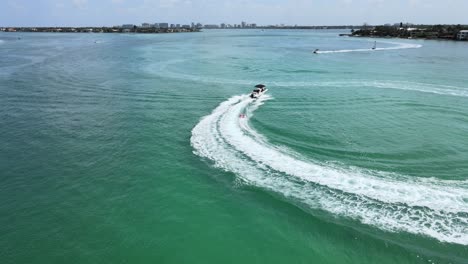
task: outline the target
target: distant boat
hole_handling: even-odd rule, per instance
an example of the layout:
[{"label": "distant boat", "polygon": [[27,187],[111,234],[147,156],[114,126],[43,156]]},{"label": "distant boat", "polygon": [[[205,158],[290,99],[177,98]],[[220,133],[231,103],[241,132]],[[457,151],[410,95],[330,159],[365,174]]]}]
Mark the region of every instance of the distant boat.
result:
[{"label": "distant boat", "polygon": [[374,47],[373,45],[372,50],[375,50],[376,48],[376,40],[374,43]]},{"label": "distant boat", "polygon": [[315,49],[313,52],[314,54],[318,54],[319,49]]}]

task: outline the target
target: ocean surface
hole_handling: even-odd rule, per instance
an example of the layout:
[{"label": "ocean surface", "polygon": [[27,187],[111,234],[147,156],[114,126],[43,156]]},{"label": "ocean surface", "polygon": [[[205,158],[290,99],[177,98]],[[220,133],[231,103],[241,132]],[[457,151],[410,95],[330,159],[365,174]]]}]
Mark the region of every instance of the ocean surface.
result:
[{"label": "ocean surface", "polygon": [[[374,39],[338,37],[342,31],[257,30],[208,30],[200,33],[146,35],[142,34],[90,34],[0,33],[0,263],[394,263],[468,263],[468,42],[377,39],[377,49],[373,51]],[[250,100],[247,95],[257,83],[265,83],[270,90],[258,100]]]}]

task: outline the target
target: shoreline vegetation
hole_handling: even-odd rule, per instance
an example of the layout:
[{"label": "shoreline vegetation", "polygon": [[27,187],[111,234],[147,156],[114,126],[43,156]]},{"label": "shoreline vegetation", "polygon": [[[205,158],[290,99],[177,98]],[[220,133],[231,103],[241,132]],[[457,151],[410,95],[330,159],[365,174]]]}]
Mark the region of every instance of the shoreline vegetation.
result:
[{"label": "shoreline vegetation", "polygon": [[404,25],[401,23],[398,25],[392,25],[372,26],[364,25],[358,30],[352,30],[350,34],[340,34],[343,35],[357,37],[365,37],[388,38],[422,39],[445,40],[468,41],[468,25]]}]

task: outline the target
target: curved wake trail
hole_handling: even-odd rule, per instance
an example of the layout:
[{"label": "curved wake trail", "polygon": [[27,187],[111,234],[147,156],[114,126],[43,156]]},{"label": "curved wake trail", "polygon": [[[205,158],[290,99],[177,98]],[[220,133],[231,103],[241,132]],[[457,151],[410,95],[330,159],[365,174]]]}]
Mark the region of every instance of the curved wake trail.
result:
[{"label": "curved wake trail", "polygon": [[248,124],[248,118],[239,118],[240,113],[246,113],[249,118],[253,112],[271,97],[265,96],[253,102],[247,95],[233,97],[222,103],[209,115],[203,118],[192,131],[191,143],[197,155],[212,160],[215,166],[234,173],[248,184],[272,191],[312,209],[324,210],[335,215],[376,227],[383,230],[395,232],[402,231],[432,237],[441,241],[468,245],[468,191],[466,183],[449,181],[416,179],[404,176],[355,168],[343,168],[306,159],[298,154],[271,144]]},{"label": "curved wake trail", "polygon": [[410,49],[421,48],[422,46],[423,45],[415,44],[398,43],[394,42],[381,42],[383,43],[394,44],[398,45],[393,47],[379,48],[374,49],[370,48],[366,49],[347,49],[339,50],[321,51],[317,51],[317,53],[321,54],[336,53],[340,53],[359,52],[380,51],[391,50]]}]

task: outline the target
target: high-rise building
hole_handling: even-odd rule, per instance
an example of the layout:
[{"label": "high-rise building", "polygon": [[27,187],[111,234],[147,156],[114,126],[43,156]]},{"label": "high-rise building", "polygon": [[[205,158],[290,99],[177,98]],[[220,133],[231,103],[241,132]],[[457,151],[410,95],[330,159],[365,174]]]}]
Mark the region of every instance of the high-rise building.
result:
[{"label": "high-rise building", "polygon": [[219,25],[215,24],[205,24],[204,27],[206,29],[215,29],[219,28]]},{"label": "high-rise building", "polygon": [[221,23],[220,27],[223,29],[227,28],[226,27],[226,24],[225,23]]},{"label": "high-rise building", "polygon": [[246,22],[242,21],[241,23],[241,27],[244,28],[246,27]]},{"label": "high-rise building", "polygon": [[167,23],[159,23],[159,28],[164,28],[165,29],[169,28],[169,24]]}]

